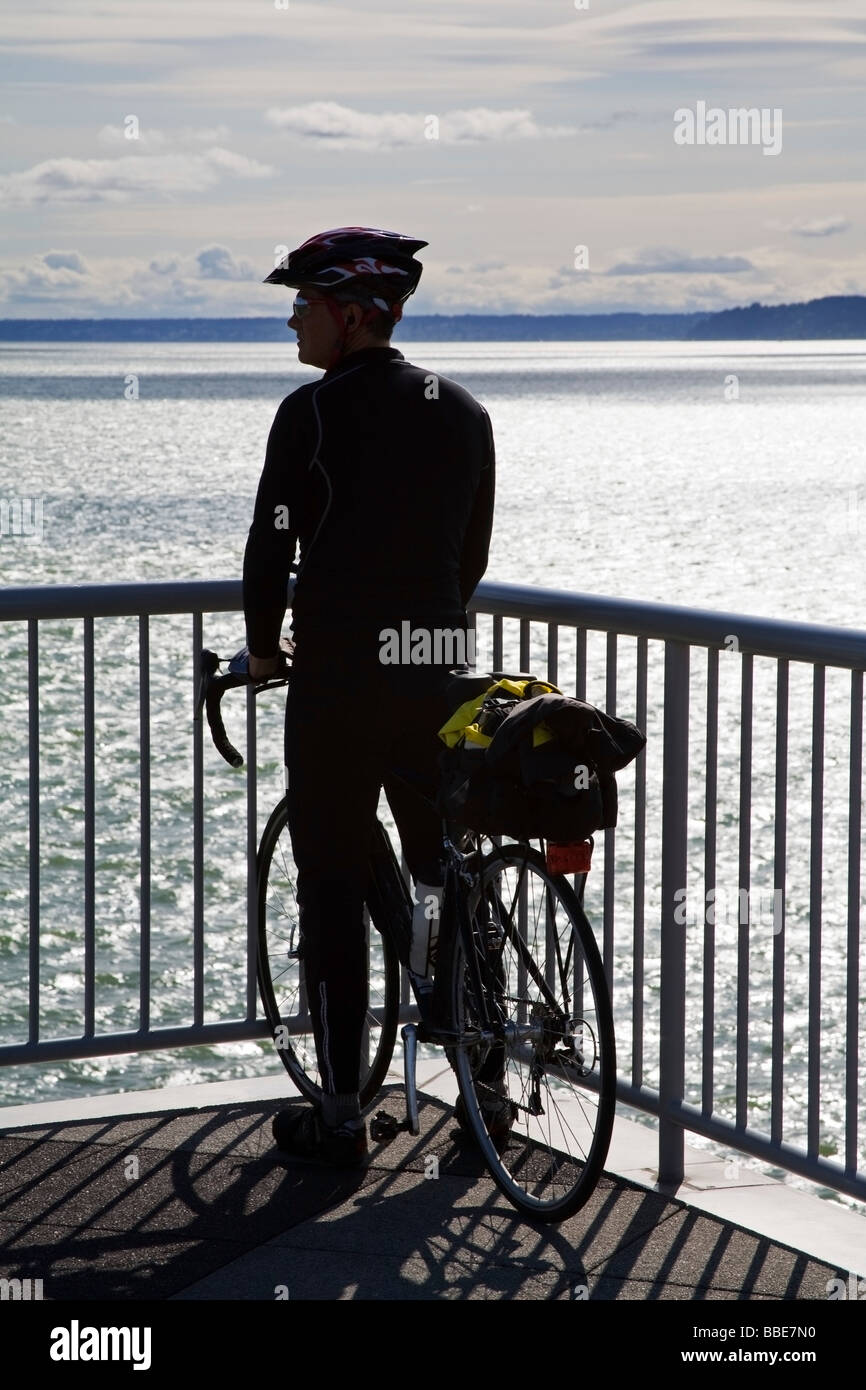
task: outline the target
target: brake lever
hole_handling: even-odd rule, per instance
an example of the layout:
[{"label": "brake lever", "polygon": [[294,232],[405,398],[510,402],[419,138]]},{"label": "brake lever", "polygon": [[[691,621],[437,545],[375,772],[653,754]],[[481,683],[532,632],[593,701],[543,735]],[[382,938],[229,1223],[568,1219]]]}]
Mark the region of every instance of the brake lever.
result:
[{"label": "brake lever", "polygon": [[218,670],[220,658],[215,652],[206,649],[201,652],[199,671],[199,678],[195,703],[194,722],[200,722],[209,683]]}]

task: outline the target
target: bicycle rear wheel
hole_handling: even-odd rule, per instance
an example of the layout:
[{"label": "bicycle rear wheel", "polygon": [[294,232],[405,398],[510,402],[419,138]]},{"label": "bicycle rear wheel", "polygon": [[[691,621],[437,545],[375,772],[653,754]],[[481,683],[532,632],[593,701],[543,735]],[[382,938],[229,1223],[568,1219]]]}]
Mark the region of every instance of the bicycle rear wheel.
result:
[{"label": "bicycle rear wheel", "polygon": [[[278,1054],[297,1088],[315,1103],[321,1098],[321,1082],[305,985],[296,888],[297,874],[288,827],[287,803],[285,797],[275,808],[263,833],[258,854],[258,981],[261,998]],[[361,1044],[360,1097],[362,1108],[375,1098],[384,1080],[392,1056],[398,1019],[400,978],[398,957],[387,922],[377,921],[378,931],[371,928],[367,911],[368,933],[369,989],[366,1032]]]},{"label": "bicycle rear wheel", "polygon": [[595,939],[579,901],[565,879],[550,872],[542,856],[527,845],[513,844],[489,852],[482,862],[469,951],[461,933],[453,957],[454,1018],[461,1040],[453,1053],[467,1123],[477,1139],[494,1181],[517,1208],[540,1221],[559,1221],[582,1208],[596,1186],[608,1151],[615,1109],[615,1041],[609,993]]}]

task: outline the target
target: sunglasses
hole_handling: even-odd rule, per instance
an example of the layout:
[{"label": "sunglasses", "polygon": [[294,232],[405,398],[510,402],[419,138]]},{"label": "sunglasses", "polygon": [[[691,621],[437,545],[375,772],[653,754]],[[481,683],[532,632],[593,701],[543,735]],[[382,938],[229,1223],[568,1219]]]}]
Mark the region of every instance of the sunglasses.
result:
[{"label": "sunglasses", "polygon": [[301,319],[307,316],[314,305],[325,302],[323,297],[312,298],[297,294],[293,301],[293,315]]}]

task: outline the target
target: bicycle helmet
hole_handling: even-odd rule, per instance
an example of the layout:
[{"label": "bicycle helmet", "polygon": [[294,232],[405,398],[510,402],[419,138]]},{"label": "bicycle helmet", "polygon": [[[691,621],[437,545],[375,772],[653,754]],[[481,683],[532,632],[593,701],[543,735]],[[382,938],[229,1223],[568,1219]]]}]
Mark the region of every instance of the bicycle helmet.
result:
[{"label": "bicycle helmet", "polygon": [[316,234],[290,253],[266,278],[264,282],[296,287],[308,285],[331,291],[337,298],[346,298],[346,290],[359,300],[391,313],[395,304],[402,303],[416,290],[423,268],[413,254],[430,243],[386,230],[362,227],[343,227]]}]

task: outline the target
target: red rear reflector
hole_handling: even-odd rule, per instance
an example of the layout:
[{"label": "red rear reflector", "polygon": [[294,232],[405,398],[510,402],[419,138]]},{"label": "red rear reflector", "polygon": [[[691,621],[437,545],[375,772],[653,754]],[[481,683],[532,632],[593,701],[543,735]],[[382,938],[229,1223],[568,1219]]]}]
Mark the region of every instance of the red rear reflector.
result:
[{"label": "red rear reflector", "polygon": [[546,857],[547,866],[551,872],[560,874],[587,873],[591,868],[592,843],[588,841],[578,842],[559,843],[548,841]]}]

